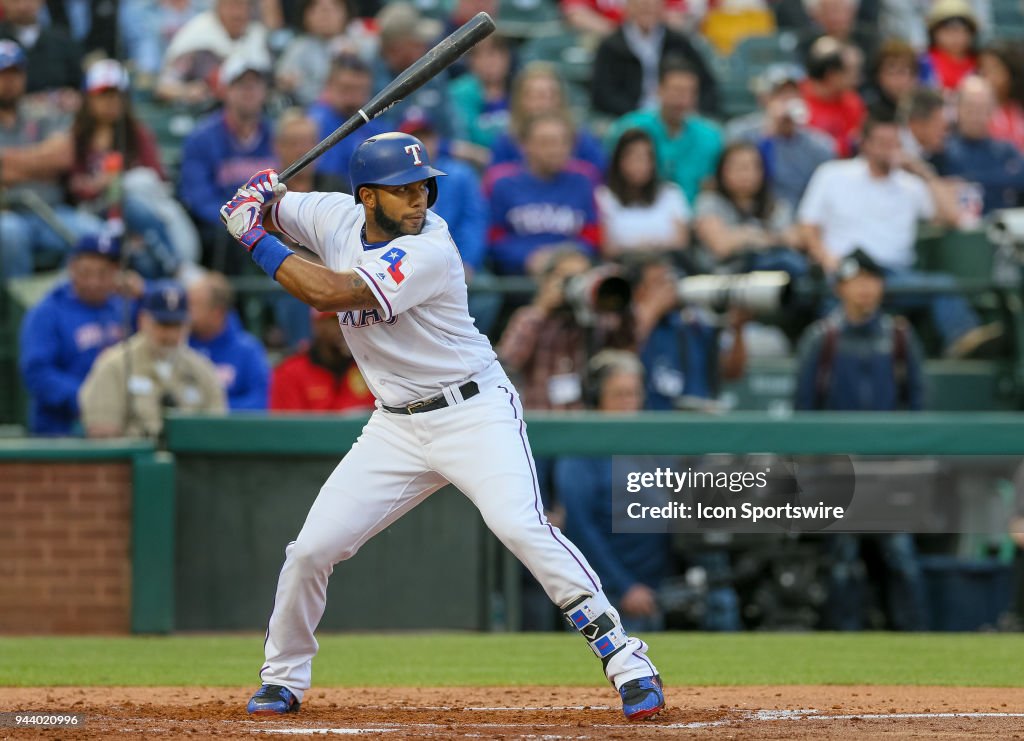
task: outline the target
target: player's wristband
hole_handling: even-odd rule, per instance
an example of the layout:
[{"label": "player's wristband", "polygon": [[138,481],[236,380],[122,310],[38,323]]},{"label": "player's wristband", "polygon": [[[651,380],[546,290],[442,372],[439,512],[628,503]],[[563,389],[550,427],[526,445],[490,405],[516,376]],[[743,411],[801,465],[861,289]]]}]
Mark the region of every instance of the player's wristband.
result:
[{"label": "player's wristband", "polygon": [[288,248],[278,239],[272,235],[268,234],[257,242],[251,253],[253,259],[267,275],[275,279],[277,271],[284,260],[295,253]]}]

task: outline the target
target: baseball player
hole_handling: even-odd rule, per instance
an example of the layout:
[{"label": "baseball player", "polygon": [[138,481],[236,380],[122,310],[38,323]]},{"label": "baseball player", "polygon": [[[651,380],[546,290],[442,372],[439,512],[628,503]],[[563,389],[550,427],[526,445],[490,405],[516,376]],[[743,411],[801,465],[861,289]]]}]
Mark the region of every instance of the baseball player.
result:
[{"label": "baseball player", "polygon": [[[265,645],[266,661],[259,674],[263,684],[248,703],[249,714],[270,715],[297,711],[311,680],[311,664],[318,647],[314,634],[325,607],[327,582],[335,564],[353,556],[364,543],[447,483],[453,483],[477,506],[490,530],[522,561],[603,663],[604,671],[621,696],[627,719],[655,716],[665,705],[660,678],[643,641],[627,635],[585,557],[544,516],[519,396],[468,312],[464,267],[445,222],[428,209],[436,200],[440,171],[431,167],[424,145],[410,134],[386,133],[368,139],[355,150],[349,166],[353,196],[337,193],[288,193],[273,170],[260,171],[220,210],[229,233],[249,250],[255,262],[289,292],[319,310],[337,312],[342,331],[377,405],[357,441],[322,487],[296,540],[287,546]],[[317,254],[322,266],[298,256],[267,231],[276,231]]]}]

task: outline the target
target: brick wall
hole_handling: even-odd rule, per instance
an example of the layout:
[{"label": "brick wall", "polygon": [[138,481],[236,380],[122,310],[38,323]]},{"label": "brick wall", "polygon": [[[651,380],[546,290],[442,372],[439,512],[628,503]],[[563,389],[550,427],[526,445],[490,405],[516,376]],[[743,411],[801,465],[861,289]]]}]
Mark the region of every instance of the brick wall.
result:
[{"label": "brick wall", "polygon": [[127,463],[40,463],[0,463],[0,633],[128,633],[130,626],[131,465]]}]

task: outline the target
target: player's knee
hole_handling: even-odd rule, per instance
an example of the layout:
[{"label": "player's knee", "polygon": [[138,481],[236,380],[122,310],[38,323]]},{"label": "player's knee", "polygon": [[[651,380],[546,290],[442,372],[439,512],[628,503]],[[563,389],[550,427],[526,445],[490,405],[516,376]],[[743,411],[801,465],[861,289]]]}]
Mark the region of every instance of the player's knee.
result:
[{"label": "player's knee", "polygon": [[300,539],[290,545],[287,553],[288,559],[302,572],[313,572],[329,570],[333,567],[333,554],[319,544],[309,540],[305,541]]},{"label": "player's knee", "polygon": [[496,526],[492,526],[492,530],[505,547],[514,553],[520,553],[526,551],[527,542],[529,538],[528,533],[526,528],[514,523],[504,522]]}]

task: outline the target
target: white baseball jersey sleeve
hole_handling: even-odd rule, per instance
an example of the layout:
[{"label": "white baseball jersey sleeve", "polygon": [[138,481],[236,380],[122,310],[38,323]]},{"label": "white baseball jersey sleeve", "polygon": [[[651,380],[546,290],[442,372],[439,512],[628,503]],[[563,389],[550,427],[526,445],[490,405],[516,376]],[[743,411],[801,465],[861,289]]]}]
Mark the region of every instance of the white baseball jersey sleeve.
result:
[{"label": "white baseball jersey sleeve", "polygon": [[317,254],[330,270],[354,270],[369,286],[382,308],[338,313],[341,329],[368,386],[381,403],[396,407],[439,394],[443,387],[472,379],[497,361],[489,340],[478,331],[468,312],[466,282],[461,258],[443,219],[429,210],[422,233],[370,245],[363,240],[364,208],[348,195],[337,193],[289,193],[273,207],[273,219],[283,234]]}]

